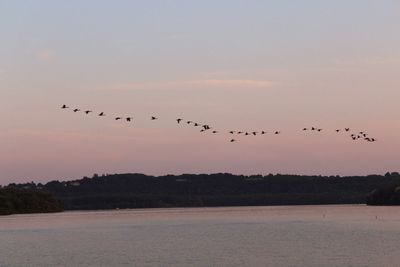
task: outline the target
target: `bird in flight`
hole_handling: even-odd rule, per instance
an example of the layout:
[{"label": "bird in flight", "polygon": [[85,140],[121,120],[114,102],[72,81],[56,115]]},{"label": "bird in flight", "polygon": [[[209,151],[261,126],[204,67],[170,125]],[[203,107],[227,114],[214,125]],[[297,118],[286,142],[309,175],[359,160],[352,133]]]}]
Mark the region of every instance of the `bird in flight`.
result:
[{"label": "bird in flight", "polygon": [[73,112],[77,112],[81,110],[77,108],[73,110]]},{"label": "bird in flight", "polygon": [[334,131],[339,132],[340,132],[340,129],[337,129]]},{"label": "bird in flight", "polygon": [[65,109],[70,108],[64,104],[61,108],[61,109]]},{"label": "bird in flight", "polygon": [[129,122],[131,122],[133,118],[134,117],[126,117],[126,121]]},{"label": "bird in flight", "polygon": [[215,130],[211,132],[214,133],[214,134],[219,132]]},{"label": "bird in flight", "polygon": [[151,120],[157,120],[158,118],[154,116],[151,116]]},{"label": "bird in flight", "polygon": [[308,129],[307,128],[303,128],[303,131],[307,131]]},{"label": "bird in flight", "polygon": [[280,134],[280,131],[275,131],[274,135],[275,133],[275,135]]},{"label": "bird in flight", "polygon": [[116,121],[123,119],[120,117],[116,117],[115,120],[118,120]]},{"label": "bird in flight", "polygon": [[187,121],[187,124],[191,124],[193,122],[191,121]]},{"label": "bird in flight", "polygon": [[233,134],[235,133],[235,131],[231,131],[228,133]]},{"label": "bird in flight", "polygon": [[235,142],[236,140],[235,139],[231,139],[230,142]]},{"label": "bird in flight", "polygon": [[350,131],[350,128],[345,128],[345,131],[348,132]]},{"label": "bird in flight", "polygon": [[196,127],[201,125],[197,123],[194,123],[194,127],[195,125]]},{"label": "bird in flight", "polygon": [[262,135],[267,133],[265,132],[267,131],[262,131],[261,133]]},{"label": "bird in flight", "polygon": [[98,114],[98,116],[105,116],[104,112],[100,112],[102,113]]},{"label": "bird in flight", "polygon": [[93,111],[89,110],[85,110],[87,111],[83,111],[87,114],[88,114]]},{"label": "bird in flight", "polygon": [[253,135],[256,136],[257,132],[252,132]]},{"label": "bird in flight", "polygon": [[183,120],[180,118],[179,118],[176,120],[178,124]]}]

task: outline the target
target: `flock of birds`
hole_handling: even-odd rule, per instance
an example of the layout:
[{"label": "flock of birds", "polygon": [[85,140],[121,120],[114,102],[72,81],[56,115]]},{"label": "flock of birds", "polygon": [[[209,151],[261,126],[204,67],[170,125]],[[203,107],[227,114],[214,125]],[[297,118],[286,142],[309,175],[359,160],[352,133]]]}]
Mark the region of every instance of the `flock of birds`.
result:
[{"label": "flock of birds", "polygon": [[[360,131],[355,133],[351,132],[351,128],[344,128],[342,129],[335,129],[334,131],[337,133],[343,132],[348,133],[351,139],[355,141],[360,140],[369,142],[373,142],[377,141],[376,138],[371,137],[364,131]],[[207,131],[213,134],[220,133],[212,127],[207,124],[203,124],[189,120],[185,120],[181,118],[176,119],[177,124],[185,124],[200,128],[200,132],[205,132]],[[255,131],[231,130],[226,132],[231,135],[229,142],[236,142],[235,135],[249,136],[264,135],[270,133],[264,130],[260,131]],[[113,119],[119,121],[125,120],[127,122],[133,122],[133,117],[130,116],[126,117],[118,116]],[[306,128],[306,127],[301,130],[303,131],[318,132],[322,132],[323,129],[315,127]],[[87,115],[94,112],[91,110],[82,110],[79,108],[71,108],[74,113],[81,112],[85,113]],[[281,131],[275,130],[271,132],[273,135],[277,135],[281,134]],[[158,117],[151,115],[149,119],[153,121],[158,120]],[[96,115],[102,117],[106,116],[105,112],[101,112]],[[61,106],[61,109],[71,109],[65,104]]]}]

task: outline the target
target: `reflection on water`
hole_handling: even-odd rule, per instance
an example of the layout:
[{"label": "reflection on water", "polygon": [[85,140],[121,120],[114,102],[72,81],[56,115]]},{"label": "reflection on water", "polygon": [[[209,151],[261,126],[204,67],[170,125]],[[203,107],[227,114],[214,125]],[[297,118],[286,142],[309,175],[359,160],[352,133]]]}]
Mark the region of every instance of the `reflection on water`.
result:
[{"label": "reflection on water", "polygon": [[67,212],[56,214],[14,215],[0,218],[0,266],[396,266],[400,261],[398,250],[400,246],[400,207],[371,207],[360,205],[323,205],[317,206],[236,207],[232,208],[199,208],[124,210],[81,212]]}]

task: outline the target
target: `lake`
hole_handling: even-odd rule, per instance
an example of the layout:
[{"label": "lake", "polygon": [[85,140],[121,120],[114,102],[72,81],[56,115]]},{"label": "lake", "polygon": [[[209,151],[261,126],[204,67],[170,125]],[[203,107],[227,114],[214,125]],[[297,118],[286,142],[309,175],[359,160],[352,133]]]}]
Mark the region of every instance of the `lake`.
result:
[{"label": "lake", "polygon": [[400,207],[373,207],[362,205],[322,205],[316,206],[229,207],[213,208],[187,208],[67,212],[54,214],[15,215],[0,217],[0,266],[274,266],[400,266]]}]

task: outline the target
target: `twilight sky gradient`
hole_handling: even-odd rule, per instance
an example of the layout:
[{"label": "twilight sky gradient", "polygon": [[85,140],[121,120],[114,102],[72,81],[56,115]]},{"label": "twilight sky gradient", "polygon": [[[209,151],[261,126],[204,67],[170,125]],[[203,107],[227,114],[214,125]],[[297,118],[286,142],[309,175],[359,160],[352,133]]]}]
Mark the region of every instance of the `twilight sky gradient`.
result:
[{"label": "twilight sky gradient", "polygon": [[[79,1],[13,1],[0,1],[0,151],[0,184],[25,181],[47,181],[53,179],[72,179],[104,173],[142,172],[148,174],[232,172],[238,174],[290,173],[295,174],[335,174],[346,175],[380,173],[399,170],[400,149],[400,33],[400,0],[375,0],[235,1],[231,0],[207,1],[101,1],[97,0]],[[177,117],[208,123],[220,129],[282,130],[282,135],[246,138],[230,145],[226,136],[202,135],[192,128],[176,126]],[[313,125],[327,129],[348,127],[367,131],[378,139],[377,143],[356,142],[332,132],[308,137],[299,129]],[[59,110],[64,103],[74,107],[87,108],[108,113],[108,118],[89,117]],[[114,114],[135,116],[135,126],[115,122],[109,118]],[[159,115],[160,121],[148,121],[149,115]]]}]

